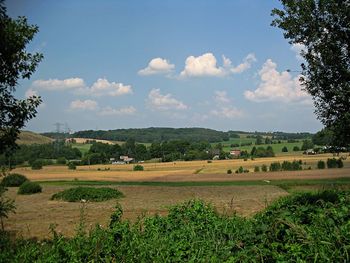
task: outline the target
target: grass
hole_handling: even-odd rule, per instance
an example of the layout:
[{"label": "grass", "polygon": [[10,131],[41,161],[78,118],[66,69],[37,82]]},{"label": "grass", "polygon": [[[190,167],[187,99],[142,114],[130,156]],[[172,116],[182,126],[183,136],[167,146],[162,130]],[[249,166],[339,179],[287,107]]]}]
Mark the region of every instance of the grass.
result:
[{"label": "grass", "polygon": [[76,148],[84,155],[89,151],[91,146],[93,145],[91,144],[85,144],[79,143],[75,143],[71,145],[73,146],[71,147]]},{"label": "grass", "polygon": [[26,145],[35,144],[45,144],[50,143],[54,140],[50,138],[33,132],[27,131],[21,131],[19,135],[19,139],[15,142],[21,145],[22,144]]},{"label": "grass", "polygon": [[40,184],[47,185],[75,185],[73,186],[90,185],[90,186],[97,185],[101,186],[104,185],[112,185],[135,186],[153,186],[182,187],[205,186],[243,186],[266,185],[273,185],[281,187],[285,189],[290,188],[294,186],[300,186],[323,185],[350,185],[350,178],[344,177],[345,178],[327,179],[317,179],[307,180],[303,179],[297,180],[272,180],[267,182],[262,180],[256,181],[219,181],[217,182],[213,181],[207,182],[203,181],[193,182],[163,182],[149,181],[141,182],[135,181],[126,182],[104,181],[84,181],[76,180],[70,181],[66,180],[56,181],[39,181]]}]

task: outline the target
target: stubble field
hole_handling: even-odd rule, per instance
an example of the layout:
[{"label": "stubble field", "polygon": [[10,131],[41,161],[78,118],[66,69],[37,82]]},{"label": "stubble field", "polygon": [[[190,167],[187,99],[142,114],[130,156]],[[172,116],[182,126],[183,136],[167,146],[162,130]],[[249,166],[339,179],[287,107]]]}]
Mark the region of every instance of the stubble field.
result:
[{"label": "stubble field", "polygon": [[[219,212],[231,214],[235,212],[243,216],[249,216],[259,211],[276,199],[288,194],[288,189],[280,186],[285,182],[300,182],[293,190],[315,190],[324,187],[322,183],[313,185],[312,182],[327,180],[328,183],[341,178],[350,182],[350,163],[348,157],[344,162],[344,168],[319,170],[315,168],[318,160],[325,160],[333,155],[302,156],[301,155],[249,160],[229,160],[206,162],[208,161],[200,161],[165,163],[142,163],[146,171],[132,171],[134,165],[106,165],[78,166],[76,170],[70,170],[65,166],[48,166],[41,170],[32,170],[28,168],[19,168],[12,171],[26,175],[31,180],[40,182],[43,188],[43,193],[26,196],[17,195],[17,188],[10,188],[6,194],[16,202],[16,214],[12,214],[5,222],[5,227],[17,236],[43,238],[51,237],[49,229],[51,224],[56,225],[56,230],[67,236],[73,235],[79,222],[80,214],[83,205],[85,212],[84,220],[88,229],[96,224],[107,225],[117,200],[94,203],[73,203],[49,200],[52,195],[62,190],[81,184],[102,184],[106,187],[116,188],[124,193],[125,197],[118,201],[124,209],[124,219],[136,220],[139,216],[158,213],[165,214],[169,206],[184,201],[195,198],[199,198],[211,203],[217,208]],[[272,162],[288,160],[290,161],[302,159],[304,171],[266,172],[253,173],[254,166],[268,165]],[[227,169],[232,169],[233,173],[239,166],[249,169],[250,173],[240,174],[226,174]],[[302,182],[308,182],[309,186],[305,188]]]}]

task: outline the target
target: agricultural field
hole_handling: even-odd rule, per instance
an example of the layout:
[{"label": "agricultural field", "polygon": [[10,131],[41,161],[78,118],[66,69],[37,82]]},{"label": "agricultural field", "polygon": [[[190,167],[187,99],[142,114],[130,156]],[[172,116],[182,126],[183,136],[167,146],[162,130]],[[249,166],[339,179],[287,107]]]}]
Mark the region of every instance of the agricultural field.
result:
[{"label": "agricultural field", "polygon": [[21,131],[18,139],[16,142],[17,143],[20,145],[39,144],[45,144],[53,142],[53,139],[50,138],[33,132],[27,131]]}]

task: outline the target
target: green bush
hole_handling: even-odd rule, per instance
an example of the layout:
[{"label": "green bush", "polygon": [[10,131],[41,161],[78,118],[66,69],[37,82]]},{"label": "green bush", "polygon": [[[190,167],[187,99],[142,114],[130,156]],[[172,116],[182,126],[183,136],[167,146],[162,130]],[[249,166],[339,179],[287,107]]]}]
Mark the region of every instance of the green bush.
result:
[{"label": "green bush", "polygon": [[300,148],[298,146],[294,146],[293,149],[293,151],[300,151]]},{"label": "green bush", "polygon": [[59,164],[65,165],[67,162],[66,158],[64,157],[59,157],[58,159],[57,157],[56,163]]},{"label": "green bush", "polygon": [[21,185],[28,180],[25,176],[20,174],[14,173],[13,173],[4,177],[2,181],[1,180],[1,185],[5,187],[17,187]]},{"label": "green bush", "polygon": [[268,169],[267,165],[263,164],[261,168],[261,169],[263,172],[267,172],[268,170]]},{"label": "green bush", "polygon": [[254,168],[254,172],[260,172],[260,167],[259,166],[255,166]]},{"label": "green bush", "polygon": [[121,192],[116,189],[103,187],[102,188],[84,187],[77,187],[75,188],[71,188],[55,194],[51,197],[51,200],[58,199],[70,202],[78,202],[82,200],[98,202],[107,200],[111,199],[120,198],[124,196]]},{"label": "green bush", "polygon": [[317,164],[317,168],[320,169],[325,169],[325,165],[326,166],[324,161],[323,160],[319,160]]},{"label": "green bush", "polygon": [[141,165],[136,165],[133,167],[133,171],[143,171],[144,169],[145,168]]},{"label": "green bush", "polygon": [[232,174],[232,170],[230,169],[228,169],[227,172],[227,174]]},{"label": "green bush", "polygon": [[18,194],[26,195],[38,193],[42,192],[42,188],[39,183],[28,181],[26,181],[19,187]]},{"label": "green bush", "polygon": [[281,164],[278,162],[273,162],[275,163],[271,163],[270,166],[269,170],[272,171],[280,171],[281,169]]},{"label": "green bush", "polygon": [[282,165],[281,166],[281,170],[286,171],[291,171],[302,170],[301,161],[298,161],[294,160],[293,162],[287,161],[283,161]]},{"label": "green bush", "polygon": [[43,161],[40,159],[36,159],[38,160],[33,161],[31,165],[32,170],[38,170],[42,169],[43,165]]},{"label": "green bush", "polygon": [[68,169],[72,170],[76,170],[76,167],[75,163],[71,162],[69,162],[68,165]]},{"label": "green bush", "polygon": [[243,173],[244,172],[244,168],[241,166],[234,172],[238,174],[239,173]]},{"label": "green bush", "polygon": [[327,167],[330,168],[343,168],[343,161],[339,158],[340,159],[332,158],[328,158],[327,161]]},{"label": "green bush", "polygon": [[282,149],[282,152],[288,152],[288,149],[285,145]]}]

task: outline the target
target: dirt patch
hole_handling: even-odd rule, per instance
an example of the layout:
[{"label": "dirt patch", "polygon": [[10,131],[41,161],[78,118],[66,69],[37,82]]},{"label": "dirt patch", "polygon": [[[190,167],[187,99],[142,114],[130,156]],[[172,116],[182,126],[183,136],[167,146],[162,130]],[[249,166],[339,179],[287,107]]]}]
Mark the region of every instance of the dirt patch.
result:
[{"label": "dirt patch", "polygon": [[[215,186],[209,187],[162,187],[140,186],[118,186],[118,188],[127,196],[119,201],[122,206],[124,211],[124,219],[135,220],[138,216],[158,213],[162,215],[166,214],[169,206],[191,199],[196,198],[202,199],[213,204],[218,210],[221,213],[231,214],[235,212],[244,216],[249,216],[266,207],[266,205],[277,198],[288,194],[287,192],[275,186],[229,186],[219,187]],[[67,236],[72,236],[75,232],[76,227],[79,222],[80,214],[83,204],[49,200],[52,195],[64,189],[69,188],[69,186],[49,186],[43,185],[43,193],[27,196],[16,195],[17,188],[10,188],[6,194],[15,200],[16,206],[16,214],[11,214],[8,220],[4,221],[6,229],[17,233],[17,236],[30,237],[47,238],[51,237],[49,229],[51,224],[55,224],[57,231]],[[86,225],[88,229],[97,224],[104,226],[108,225],[110,216],[114,209],[116,200],[105,201],[107,202],[89,203],[84,204],[86,215]]]}]

